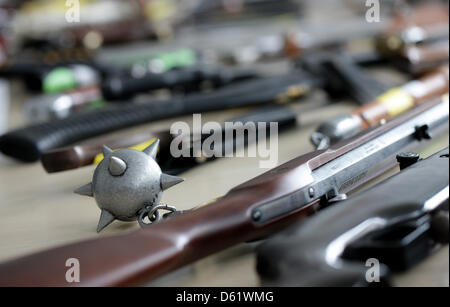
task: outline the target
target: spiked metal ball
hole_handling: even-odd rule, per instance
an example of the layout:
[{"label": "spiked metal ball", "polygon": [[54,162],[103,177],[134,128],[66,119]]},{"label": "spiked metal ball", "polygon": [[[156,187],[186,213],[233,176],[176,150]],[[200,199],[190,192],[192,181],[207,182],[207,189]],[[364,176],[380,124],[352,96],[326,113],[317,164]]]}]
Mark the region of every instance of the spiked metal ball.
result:
[{"label": "spiked metal ball", "polygon": [[133,149],[125,149],[114,151],[103,145],[103,152],[104,158],[95,170],[92,182],[76,190],[75,193],[87,196],[94,197],[101,211],[101,215],[97,230],[99,232],[116,219],[124,221],[132,221],[137,219],[144,208],[158,205],[162,196],[162,192],[170,187],[183,181],[181,178],[164,174],[155,160],[157,151],[159,144],[159,139],[141,152]]}]

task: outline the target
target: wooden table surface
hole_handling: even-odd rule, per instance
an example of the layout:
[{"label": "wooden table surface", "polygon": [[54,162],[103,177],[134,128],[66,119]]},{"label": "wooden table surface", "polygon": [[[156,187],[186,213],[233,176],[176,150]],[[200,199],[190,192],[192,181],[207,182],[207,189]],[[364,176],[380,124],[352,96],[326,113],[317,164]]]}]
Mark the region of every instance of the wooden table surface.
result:
[{"label": "wooden table surface", "polygon": [[[114,222],[99,235],[95,232],[100,212],[93,199],[73,194],[74,189],[91,181],[94,167],[89,167],[50,175],[45,172],[40,163],[23,164],[0,155],[0,262],[9,259],[48,248],[84,239],[131,231],[138,228],[137,223]],[[222,195],[234,186],[267,171],[259,168],[257,158],[223,158],[183,173],[185,182],[174,187],[165,192],[163,202],[173,205],[180,209],[187,209]],[[259,243],[251,243],[237,246],[197,262],[148,284],[156,286],[258,286],[259,282],[255,269],[254,247]],[[324,93],[317,93],[300,104],[291,106],[299,113],[299,127],[280,134],[279,141],[279,164],[305,153],[313,149],[308,140],[310,134],[320,122],[352,109],[354,105],[347,102],[336,103],[325,108],[314,109],[313,106],[325,101]],[[394,277],[398,285],[449,286],[449,251],[446,247],[438,250],[429,258],[411,271]],[[22,125],[24,121],[21,110],[21,103],[24,99],[21,88],[14,84],[12,88],[12,102],[8,126],[15,127]],[[220,121],[244,111],[235,110],[231,111],[203,114],[203,121],[214,120]],[[432,143],[427,150],[429,154],[448,145],[448,135]],[[135,130],[146,131],[169,127],[172,121],[163,121],[150,125],[142,126]],[[178,119],[190,122],[192,117],[186,116]]]}]

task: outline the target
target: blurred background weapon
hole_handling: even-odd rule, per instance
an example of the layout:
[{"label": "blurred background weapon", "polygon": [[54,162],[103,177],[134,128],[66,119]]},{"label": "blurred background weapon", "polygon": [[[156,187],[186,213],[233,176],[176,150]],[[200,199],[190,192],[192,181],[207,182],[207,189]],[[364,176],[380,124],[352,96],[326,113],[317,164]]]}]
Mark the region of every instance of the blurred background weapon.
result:
[{"label": "blurred background weapon", "polygon": [[[159,152],[157,157],[157,161],[163,171],[168,174],[172,175],[176,175],[198,165],[216,159],[216,157],[205,158],[201,156],[197,157],[193,152],[194,142],[201,143],[212,134],[192,135],[183,136],[189,139],[189,148],[190,156],[175,158],[170,154],[170,142],[176,137],[167,130],[154,132],[134,134],[114,139],[107,139],[103,138],[87,141],[72,147],[65,147],[47,151],[42,155],[41,160],[45,170],[50,173],[68,170],[97,163],[103,144],[113,149],[126,147],[141,148],[140,143],[146,143],[152,139],[160,139]],[[237,131],[245,132],[247,123],[254,123],[256,128],[256,136],[260,127],[256,123],[265,123],[266,128],[269,128],[270,123],[277,123],[279,133],[293,126],[297,123],[297,114],[282,106],[273,106],[271,107],[261,108],[254,111],[247,112],[242,116],[228,120],[227,122],[243,124]],[[243,140],[237,141],[235,136],[230,140],[226,140],[222,134],[223,143],[221,148],[226,148],[225,142],[233,142],[232,147],[236,150],[244,148],[248,143],[248,131],[244,136]],[[227,130],[223,129],[223,134],[225,134]],[[269,135],[267,129],[265,135]],[[202,148],[202,146],[198,146],[195,148]]]},{"label": "blurred background weapon", "polygon": [[431,98],[436,98],[449,92],[449,69],[448,65],[440,68],[418,80],[411,81],[401,87],[391,89],[382,95],[378,97],[372,102],[366,105],[356,109],[350,114],[341,116],[321,124],[311,137],[312,143],[319,149],[324,149],[337,142],[351,137],[366,129],[382,124],[391,119],[427,101]]}]

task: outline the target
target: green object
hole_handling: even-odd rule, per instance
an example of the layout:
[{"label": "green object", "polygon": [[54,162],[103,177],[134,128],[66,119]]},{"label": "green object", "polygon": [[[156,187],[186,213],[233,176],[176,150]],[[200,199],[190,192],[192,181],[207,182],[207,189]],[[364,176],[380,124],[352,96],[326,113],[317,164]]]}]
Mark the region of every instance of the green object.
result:
[{"label": "green object", "polygon": [[107,102],[103,99],[100,98],[100,99],[95,100],[89,103],[88,105],[88,109],[98,109],[103,107],[106,106]]},{"label": "green object", "polygon": [[158,72],[160,73],[165,72],[174,68],[191,66],[197,63],[198,60],[196,52],[194,50],[187,48],[183,48],[172,51],[156,53],[147,53],[140,55],[127,56],[124,60],[118,61],[120,66],[130,67],[135,66],[142,66],[147,68],[149,65],[153,67],[153,72]]},{"label": "green object", "polygon": [[71,69],[64,67],[59,67],[54,69],[44,78],[43,83],[43,91],[46,93],[56,93],[72,89],[76,87],[76,79],[74,74]]},{"label": "green object", "polygon": [[179,67],[185,67],[193,65],[197,62],[196,54],[193,50],[189,49],[181,49],[176,51],[161,54],[155,57],[152,61],[159,61],[163,68],[162,71],[167,71]]}]

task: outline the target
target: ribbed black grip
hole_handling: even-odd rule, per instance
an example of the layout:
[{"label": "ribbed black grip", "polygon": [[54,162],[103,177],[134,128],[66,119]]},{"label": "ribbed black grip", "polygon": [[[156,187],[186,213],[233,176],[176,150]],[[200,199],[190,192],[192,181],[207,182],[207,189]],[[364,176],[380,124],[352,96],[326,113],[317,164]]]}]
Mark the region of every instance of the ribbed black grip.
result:
[{"label": "ribbed black grip", "polygon": [[72,116],[68,118],[34,125],[10,132],[0,137],[0,150],[5,154],[24,161],[37,161],[40,157],[41,153],[47,150],[73,143],[90,137],[106,133],[133,125],[163,118],[170,115],[170,111],[176,114],[175,102],[171,102],[172,106],[168,107],[155,103],[140,106],[128,105],[121,107],[110,108],[95,112],[91,112]]},{"label": "ribbed black grip", "polygon": [[242,106],[273,102],[292,85],[310,84],[314,81],[307,76],[301,74],[293,73],[293,74],[257,79],[228,86],[213,92],[186,96],[165,101],[153,101],[143,104],[129,104],[111,107],[95,111],[75,115],[68,118],[30,126],[10,132],[0,137],[0,151],[5,154],[24,161],[37,161],[44,151],[67,145],[92,137],[128,127],[163,119],[187,114],[204,112]]}]

